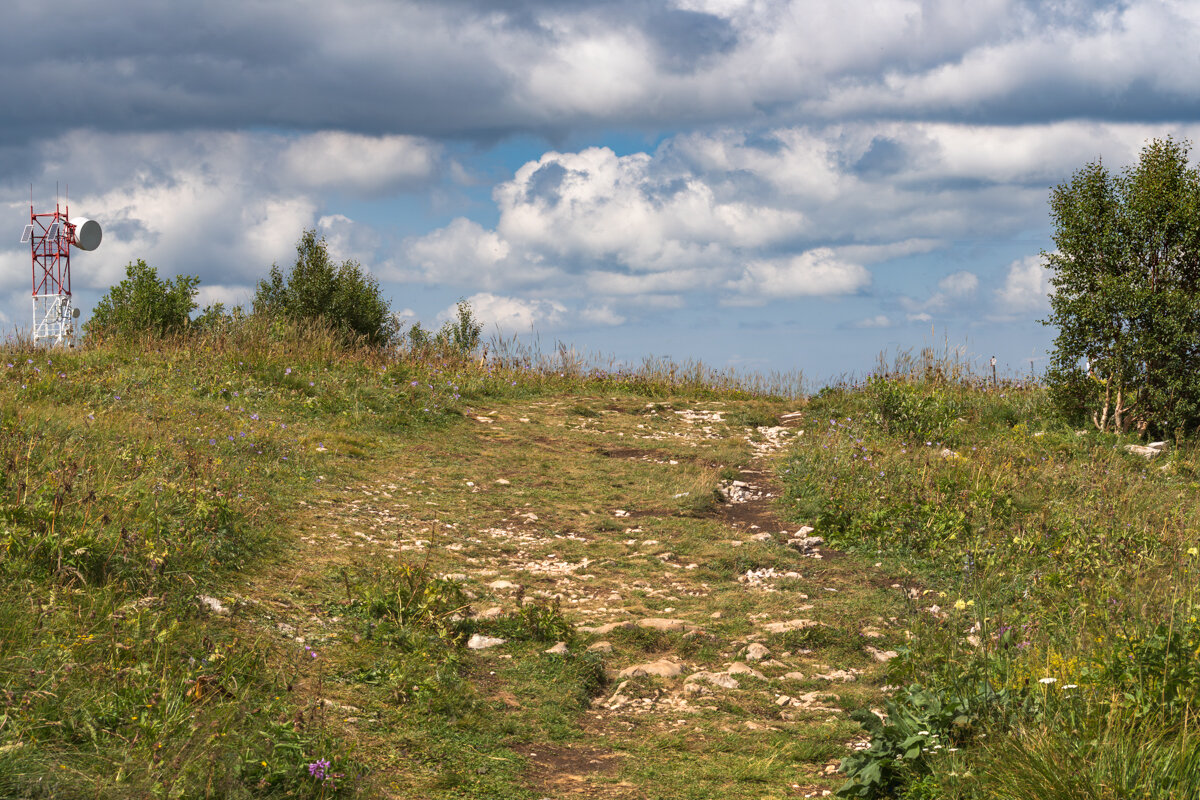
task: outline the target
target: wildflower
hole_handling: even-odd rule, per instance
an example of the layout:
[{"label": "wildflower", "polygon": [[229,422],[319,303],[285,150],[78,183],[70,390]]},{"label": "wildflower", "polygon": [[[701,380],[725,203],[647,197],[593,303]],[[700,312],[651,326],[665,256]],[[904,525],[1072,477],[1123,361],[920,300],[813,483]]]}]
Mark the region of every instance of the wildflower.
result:
[{"label": "wildflower", "polygon": [[285,370],[285,375],[290,375],[292,371],[292,370],[290,367]]},{"label": "wildflower", "polygon": [[1075,684],[1068,684],[1063,687],[1063,688],[1067,690],[1073,689],[1077,689],[1079,685]]},{"label": "wildflower", "polygon": [[1058,679],[1051,677],[1044,677],[1039,679],[1039,683],[1046,685],[1050,685],[1056,683]]},{"label": "wildflower", "polygon": [[1200,555],[1200,550],[1196,547],[1191,547],[1186,551],[1187,555],[1195,557]]},{"label": "wildflower", "polygon": [[317,761],[310,763],[308,767],[310,776],[318,780],[323,780],[326,776],[326,771],[330,764],[329,760],[319,759]]},{"label": "wildflower", "polygon": [[310,381],[309,384],[310,387],[312,387],[315,385],[313,381]]},{"label": "wildflower", "polygon": [[253,414],[252,414],[250,418],[255,421],[259,420],[259,416],[257,413]]},{"label": "wildflower", "polygon": [[967,606],[966,602],[960,598],[955,602],[954,607],[957,610],[965,610]]}]

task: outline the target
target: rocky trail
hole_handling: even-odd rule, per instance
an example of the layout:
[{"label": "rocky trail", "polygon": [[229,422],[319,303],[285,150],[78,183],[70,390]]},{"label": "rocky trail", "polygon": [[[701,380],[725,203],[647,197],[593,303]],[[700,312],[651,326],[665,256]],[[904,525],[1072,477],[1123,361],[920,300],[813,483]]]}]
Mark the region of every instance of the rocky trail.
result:
[{"label": "rocky trail", "polygon": [[[474,410],[464,423],[403,444],[368,466],[374,474],[346,485],[325,487],[296,511],[294,551],[281,564],[253,578],[232,601],[239,620],[293,656],[297,692],[307,693],[311,713],[355,746],[355,757],[371,769],[363,795],[396,797],[487,796],[487,790],[474,785],[494,762],[533,798],[820,797],[842,784],[836,764],[866,739],[846,711],[880,704],[883,667],[899,639],[899,585],[872,565],[829,551],[815,530],[779,516],[779,461],[805,427],[804,412],[772,407],[769,420],[733,401],[652,402],[623,398],[564,398]],[[471,604],[463,613],[487,620],[533,603],[557,607],[578,633],[569,641],[519,646],[501,636],[472,635],[462,656],[465,672],[496,727],[486,744],[466,744],[484,762],[464,775],[452,751],[436,747],[407,729],[397,696],[366,679],[363,626],[340,612],[354,591],[353,576],[400,563],[419,563],[460,584]],[[607,678],[565,717],[542,703],[557,681],[536,668],[573,650],[598,656]]]}]

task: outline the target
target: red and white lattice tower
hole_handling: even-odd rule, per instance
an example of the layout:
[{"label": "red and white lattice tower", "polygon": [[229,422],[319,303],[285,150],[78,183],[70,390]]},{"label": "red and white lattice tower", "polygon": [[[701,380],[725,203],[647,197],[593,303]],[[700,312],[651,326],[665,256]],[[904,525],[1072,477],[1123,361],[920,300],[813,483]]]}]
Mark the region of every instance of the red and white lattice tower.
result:
[{"label": "red and white lattice tower", "polygon": [[22,243],[30,242],[32,261],[32,311],[34,343],[48,341],[54,344],[74,345],[74,324],[80,312],[72,308],[70,262],[70,248],[74,246],[84,250],[94,250],[100,243],[102,236],[100,225],[96,221],[81,217],[70,219],[67,206],[57,204],[53,212],[35,213],[31,202],[30,211],[30,223],[26,225],[21,238]]}]

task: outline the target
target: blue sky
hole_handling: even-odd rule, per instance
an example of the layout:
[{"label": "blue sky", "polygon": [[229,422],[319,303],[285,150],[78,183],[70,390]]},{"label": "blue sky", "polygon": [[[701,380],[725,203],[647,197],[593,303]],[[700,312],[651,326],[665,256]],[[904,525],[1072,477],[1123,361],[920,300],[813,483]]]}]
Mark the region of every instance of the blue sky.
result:
[{"label": "blue sky", "polygon": [[[1020,373],[1041,365],[1054,332],[1040,325],[1049,288],[1039,253],[1051,247],[1048,191],[1092,159],[1128,165],[1150,137],[1195,139],[1200,128],[1200,5],[1188,2],[1131,2],[674,0],[255,2],[162,3],[157,0],[18,2],[7,6],[0,41],[0,208],[12,236],[0,244],[0,322],[9,329],[29,325],[29,255],[18,243],[32,185],[38,211],[53,203],[56,182],[70,186],[71,209],[105,225],[104,245],[73,260],[76,303],[86,313],[132,259],[143,258],[165,275],[200,275],[203,301],[246,302],[271,263],[289,264],[302,229],[316,226],[339,258],[355,258],[379,278],[396,311],[436,327],[459,297],[469,298],[491,332],[537,334],[601,356],[633,361],[652,355],[762,371],[802,370],[814,381],[870,369],[879,352],[947,342]],[[30,31],[54,31],[67,22],[60,50]]]}]

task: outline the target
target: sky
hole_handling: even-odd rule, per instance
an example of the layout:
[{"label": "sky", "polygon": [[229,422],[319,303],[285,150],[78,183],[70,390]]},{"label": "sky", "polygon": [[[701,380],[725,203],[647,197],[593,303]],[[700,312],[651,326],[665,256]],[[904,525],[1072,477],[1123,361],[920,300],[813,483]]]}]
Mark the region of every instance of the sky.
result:
[{"label": "sky", "polygon": [[1200,4],[1192,2],[1022,2],[1018,0],[556,0],[340,0],[210,0],[194,3],[9,0],[0,29],[0,212],[0,324],[9,331],[30,327],[30,255],[18,240],[31,206],[46,212],[69,190],[70,211],[102,222],[104,243],[72,258],[74,302],[84,313],[140,258],[164,275],[199,276],[199,303],[246,304],[272,263],[288,268],[303,230],[315,227],[337,259],[354,259],[372,273],[405,321],[435,328],[466,298],[491,335],[535,337],[547,351],[559,340],[603,363],[667,357],[749,372],[802,372],[814,384],[871,370],[881,352],[949,346],[1015,375],[1043,369],[1055,331],[1043,325],[1050,288],[1041,253],[1053,248],[1048,192],[1090,161],[1125,167],[1153,137],[1196,140],[1200,129]]}]

